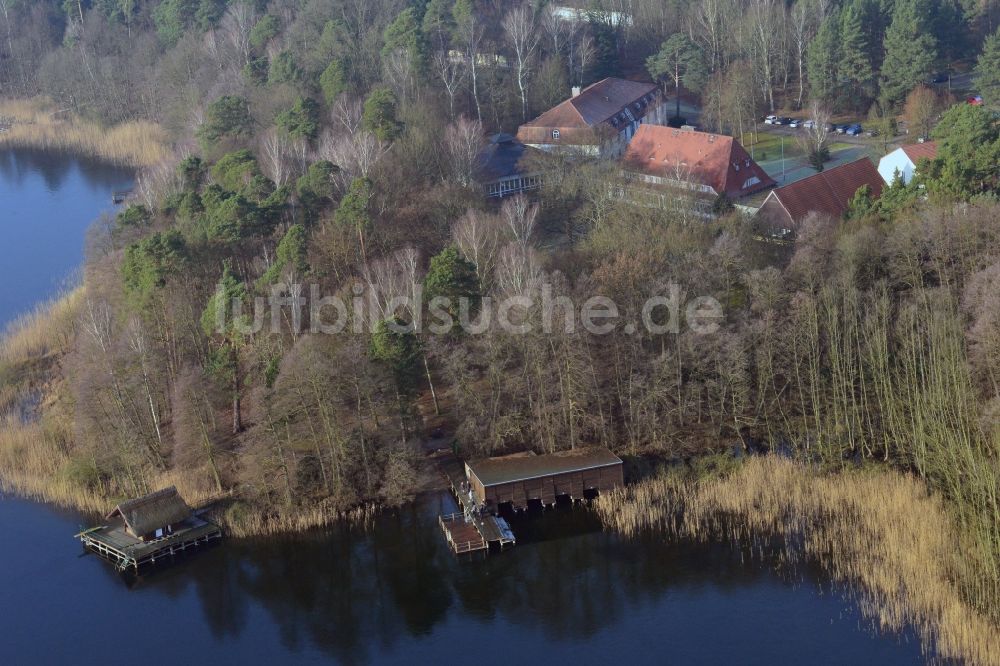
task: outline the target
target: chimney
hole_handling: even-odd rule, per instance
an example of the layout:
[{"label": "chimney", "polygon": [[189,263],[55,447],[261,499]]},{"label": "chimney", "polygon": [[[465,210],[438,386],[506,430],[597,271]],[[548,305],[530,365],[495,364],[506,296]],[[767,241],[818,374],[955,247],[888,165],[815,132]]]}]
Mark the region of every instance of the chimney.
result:
[{"label": "chimney", "polygon": [[575,97],[581,94],[581,87],[579,86],[572,86],[571,91],[571,97]]}]

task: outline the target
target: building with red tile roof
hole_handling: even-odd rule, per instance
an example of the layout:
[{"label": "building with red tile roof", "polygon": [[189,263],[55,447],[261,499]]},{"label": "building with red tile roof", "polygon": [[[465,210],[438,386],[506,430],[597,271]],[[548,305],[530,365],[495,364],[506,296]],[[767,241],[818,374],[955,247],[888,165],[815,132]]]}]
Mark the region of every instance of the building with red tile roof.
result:
[{"label": "building with red tile roof", "polygon": [[850,202],[860,188],[868,186],[873,200],[881,195],[884,183],[874,164],[866,156],[855,161],[823,171],[772,191],[761,206],[755,217],[762,229],[772,233],[785,234],[796,231],[802,220],[811,213],[818,213],[841,219],[848,210]]},{"label": "building with red tile roof", "polygon": [[526,145],[544,150],[566,149],[575,152],[596,155],[619,155],[640,125],[644,123],[660,123],[665,121],[665,111],[662,104],[662,96],[657,85],[616,78],[606,78],[581,90],[575,87],[573,96],[519,127],[516,139]]},{"label": "building with red tile roof", "polygon": [[630,142],[623,158],[623,168],[649,184],[684,188],[712,196],[724,195],[733,201],[775,186],[775,182],[751,157],[737,140],[730,136],[659,126],[641,125]]}]

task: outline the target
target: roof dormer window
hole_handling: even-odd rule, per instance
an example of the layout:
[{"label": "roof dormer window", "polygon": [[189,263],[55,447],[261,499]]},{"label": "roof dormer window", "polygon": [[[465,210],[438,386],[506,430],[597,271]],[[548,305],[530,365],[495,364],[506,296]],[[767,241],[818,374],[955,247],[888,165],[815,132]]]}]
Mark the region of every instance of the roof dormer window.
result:
[{"label": "roof dormer window", "polygon": [[551,133],[552,138],[555,140],[559,140],[560,138],[560,130],[558,129],[553,129]]}]

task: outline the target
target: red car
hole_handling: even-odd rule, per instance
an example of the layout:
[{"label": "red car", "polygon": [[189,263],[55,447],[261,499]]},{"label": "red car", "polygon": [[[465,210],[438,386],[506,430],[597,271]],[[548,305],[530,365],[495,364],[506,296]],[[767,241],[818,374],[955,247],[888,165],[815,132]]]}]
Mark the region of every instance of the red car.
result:
[{"label": "red car", "polygon": [[976,96],[971,96],[966,99],[967,103],[971,105],[979,106],[983,104],[983,100],[981,96],[975,95]]}]

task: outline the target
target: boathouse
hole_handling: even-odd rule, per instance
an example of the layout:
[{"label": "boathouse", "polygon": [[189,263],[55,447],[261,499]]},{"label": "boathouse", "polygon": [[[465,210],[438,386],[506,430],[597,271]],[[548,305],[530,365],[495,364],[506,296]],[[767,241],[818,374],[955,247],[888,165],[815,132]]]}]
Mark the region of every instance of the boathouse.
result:
[{"label": "boathouse", "polygon": [[220,528],[193,512],[173,486],[142,497],[119,503],[105,518],[106,524],[86,530],[77,535],[85,547],[116,563],[121,570],[131,567],[135,568],[207,543],[222,536]]},{"label": "boathouse", "polygon": [[536,456],[532,452],[475,460],[466,462],[465,469],[470,491],[477,503],[493,512],[500,504],[509,503],[516,509],[526,508],[529,500],[537,500],[546,505],[554,504],[557,496],[564,495],[574,499],[582,499],[588,493],[603,493],[623,485],[623,461],[604,447],[587,447]]}]

